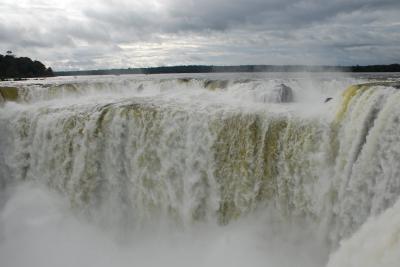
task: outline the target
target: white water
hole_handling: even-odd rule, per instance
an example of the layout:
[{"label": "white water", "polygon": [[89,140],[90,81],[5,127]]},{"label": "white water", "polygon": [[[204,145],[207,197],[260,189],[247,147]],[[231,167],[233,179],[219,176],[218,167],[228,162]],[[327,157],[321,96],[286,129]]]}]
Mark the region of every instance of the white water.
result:
[{"label": "white water", "polygon": [[[359,243],[372,238],[358,228],[367,221],[379,232],[388,215],[379,215],[397,201],[400,190],[399,106],[400,92],[389,86],[370,86],[350,97],[347,107],[341,93],[350,85],[369,81],[364,77],[354,78],[331,74],[308,76],[298,74],[290,77],[236,76],[224,75],[195,76],[191,79],[167,76],[139,76],[66,78],[5,84],[20,87],[20,103],[7,102],[0,112],[0,131],[4,137],[0,142],[0,179],[3,186],[0,226],[0,258],[9,266],[188,266],[324,266],[341,241],[349,238],[330,259],[330,266],[356,266],[369,248],[357,250]],[[283,83],[293,88],[294,103],[276,103],[275,87]],[[389,265],[394,256],[378,256],[375,261]],[[389,244],[377,242],[377,250]],[[347,253],[357,249],[352,260]],[[323,104],[326,97],[333,97],[332,101]],[[373,221],[375,216],[381,216],[377,222]]]},{"label": "white water", "polygon": [[345,266],[354,267],[359,266],[372,267],[377,266],[394,267],[399,265],[400,259],[400,215],[400,203],[398,200],[395,205],[387,210],[380,216],[371,218],[362,226],[360,230],[353,235],[349,240],[344,240],[341,244],[340,249],[332,255],[328,265],[328,267],[337,267]]}]

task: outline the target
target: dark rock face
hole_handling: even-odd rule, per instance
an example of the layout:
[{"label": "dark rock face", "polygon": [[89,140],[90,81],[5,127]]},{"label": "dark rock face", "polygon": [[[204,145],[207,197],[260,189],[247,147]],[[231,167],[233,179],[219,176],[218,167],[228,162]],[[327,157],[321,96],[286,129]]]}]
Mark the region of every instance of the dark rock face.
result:
[{"label": "dark rock face", "polygon": [[398,83],[393,83],[392,86],[393,87],[397,89],[400,89],[400,82],[396,82]]},{"label": "dark rock face", "polygon": [[293,102],[293,91],[291,87],[284,85],[286,84],[281,84],[277,86],[276,86],[274,90],[274,92],[276,92],[278,98],[278,102],[285,103]]}]

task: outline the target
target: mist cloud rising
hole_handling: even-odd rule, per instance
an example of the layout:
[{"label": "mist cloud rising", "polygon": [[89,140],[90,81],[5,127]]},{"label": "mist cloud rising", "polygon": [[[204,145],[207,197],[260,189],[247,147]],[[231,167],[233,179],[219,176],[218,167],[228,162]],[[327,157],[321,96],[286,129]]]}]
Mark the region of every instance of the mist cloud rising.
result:
[{"label": "mist cloud rising", "polygon": [[364,64],[385,64],[400,62],[400,2],[396,0],[334,0],[330,1],[256,0],[213,0],[195,1],[173,0],[115,0],[111,1],[105,0],[90,1],[66,0],[53,1],[47,0],[3,0],[0,4],[1,19],[0,24],[0,54],[10,49],[19,56],[29,56],[43,61],[57,70],[137,67],[167,65],[194,64],[339,64],[343,65]]}]

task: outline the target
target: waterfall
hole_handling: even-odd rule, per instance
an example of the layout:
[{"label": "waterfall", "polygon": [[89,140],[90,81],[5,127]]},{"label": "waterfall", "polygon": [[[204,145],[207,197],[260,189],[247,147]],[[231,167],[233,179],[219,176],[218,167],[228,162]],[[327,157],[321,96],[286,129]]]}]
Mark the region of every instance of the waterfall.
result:
[{"label": "waterfall", "polygon": [[[349,78],[338,80],[322,80],[313,83],[302,79],[258,79],[150,78],[132,79],[116,77],[98,81],[55,81],[39,84],[31,83],[6,85],[14,90],[11,98],[1,90],[5,103],[0,109],[0,129],[3,137],[0,143],[0,183],[4,189],[10,184],[32,182],[44,185],[67,199],[71,210],[104,227],[131,229],[160,227],[166,224],[183,229],[190,229],[200,224],[226,227],[254,214],[270,213],[287,223],[303,222],[331,251],[335,251],[343,240],[351,237],[366,222],[377,216],[383,216],[371,223],[384,225],[383,219],[391,215],[380,215],[395,204],[400,193],[400,92],[393,83],[364,83],[360,85],[350,85],[360,81]],[[293,89],[293,103],[278,103],[275,86],[283,83]],[[323,103],[326,96],[333,96],[333,101]],[[357,250],[352,240],[345,244]]]}]

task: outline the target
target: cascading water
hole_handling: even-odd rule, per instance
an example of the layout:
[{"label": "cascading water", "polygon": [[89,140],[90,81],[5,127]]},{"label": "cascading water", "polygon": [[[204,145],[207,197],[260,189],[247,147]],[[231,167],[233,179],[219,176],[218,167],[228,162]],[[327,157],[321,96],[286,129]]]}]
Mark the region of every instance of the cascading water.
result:
[{"label": "cascading water", "polygon": [[[325,266],[332,251],[328,266],[356,266],[357,259],[348,260],[347,250],[357,249],[357,243],[369,238],[365,228],[379,227],[386,224],[387,210],[395,204],[400,193],[400,110],[398,106],[400,95],[395,78],[375,80],[330,75],[324,76],[265,77],[201,76],[186,77],[156,76],[132,76],[67,79],[6,83],[0,92],[5,101],[0,114],[0,180],[2,188],[0,230],[0,254],[7,259],[8,266],[18,266],[21,262],[7,253],[14,247],[26,249],[30,264],[43,265],[42,250],[36,251],[24,244],[28,238],[34,240],[43,227],[47,239],[40,239],[44,248],[55,239],[61,242],[77,243],[53,229],[58,227],[73,236],[80,232],[81,251],[88,251],[95,240],[103,245],[97,248],[113,255],[106,259],[92,255],[82,257],[78,265],[84,262],[94,266],[121,265],[159,266],[163,265],[230,266]],[[285,104],[278,89],[283,84],[292,88],[293,101]],[[113,232],[124,244],[116,251],[104,232]],[[70,266],[72,260],[54,252],[64,262],[58,266]],[[152,246],[161,261],[152,260]],[[341,248],[339,243],[355,234]],[[375,262],[387,264],[381,257]],[[61,219],[71,213],[66,223]],[[376,225],[361,227],[365,222]],[[325,104],[326,97],[334,98]],[[15,220],[26,223],[14,224]]]}]

